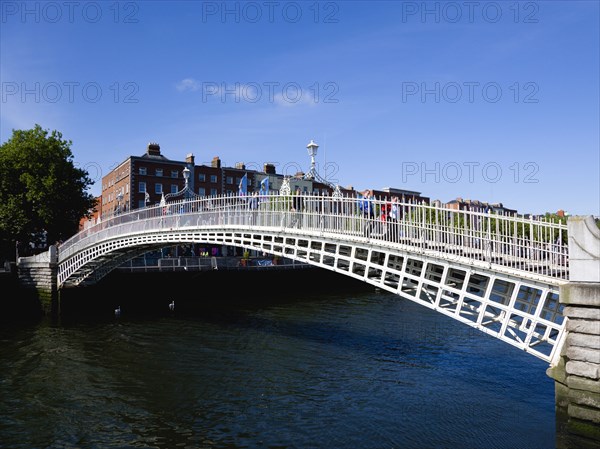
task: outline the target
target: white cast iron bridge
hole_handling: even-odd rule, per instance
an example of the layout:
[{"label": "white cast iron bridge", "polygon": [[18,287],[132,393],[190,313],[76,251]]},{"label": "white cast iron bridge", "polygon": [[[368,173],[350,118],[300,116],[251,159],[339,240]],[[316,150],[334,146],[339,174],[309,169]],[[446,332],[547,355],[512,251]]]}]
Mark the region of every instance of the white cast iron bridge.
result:
[{"label": "white cast iron bridge", "polygon": [[565,224],[485,212],[463,211],[402,202],[396,204],[397,219],[383,218],[378,213],[391,205],[388,200],[373,200],[375,216],[364,215],[356,197],[302,195],[301,210],[292,210],[292,195],[270,195],[257,198],[248,196],[225,196],[183,200],[115,215],[75,235],[60,246],[58,254],[58,288],[95,283],[121,264],[143,253],[177,243],[206,243],[241,247],[292,259],[358,279],[449,316],[551,363],[559,354],[565,332],[565,320],[559,300],[559,287],[569,280]]}]

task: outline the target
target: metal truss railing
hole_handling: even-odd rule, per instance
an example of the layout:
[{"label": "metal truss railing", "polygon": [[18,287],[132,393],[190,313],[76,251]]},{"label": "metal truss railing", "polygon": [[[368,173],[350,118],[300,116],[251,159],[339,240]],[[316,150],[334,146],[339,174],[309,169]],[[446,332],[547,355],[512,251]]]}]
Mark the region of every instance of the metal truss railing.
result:
[{"label": "metal truss railing", "polygon": [[99,242],[130,234],[185,228],[216,228],[239,227],[273,229],[300,229],[304,232],[326,233],[333,237],[356,239],[423,254],[433,255],[442,259],[498,270],[522,277],[560,283],[568,280],[568,253],[566,225],[528,217],[498,214],[490,212],[455,210],[423,204],[351,197],[334,198],[324,195],[302,195],[299,200],[292,195],[265,195],[261,196],[219,196],[173,202],[165,205],[138,209],[104,218],[101,222],[77,234],[62,244],[59,249],[59,265],[74,256],[80,251]]}]

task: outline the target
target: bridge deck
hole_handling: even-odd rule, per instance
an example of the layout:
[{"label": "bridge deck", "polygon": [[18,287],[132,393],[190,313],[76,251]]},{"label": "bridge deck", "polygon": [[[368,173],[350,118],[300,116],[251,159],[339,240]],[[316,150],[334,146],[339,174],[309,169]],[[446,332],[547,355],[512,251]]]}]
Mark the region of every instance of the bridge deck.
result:
[{"label": "bridge deck", "polygon": [[542,276],[557,281],[568,279],[568,261],[565,224],[481,212],[459,211],[409,203],[395,203],[398,212],[395,219],[377,213],[385,209],[388,202],[373,200],[374,214],[364,214],[356,198],[336,198],[321,196],[303,196],[304,207],[302,211],[290,211],[290,196],[266,196],[253,207],[248,198],[227,196],[185,201],[133,211],[112,217],[68,240],[60,248],[59,261],[65,260],[81,247],[80,241],[85,239],[85,244],[94,244],[94,239],[116,237],[125,232],[133,232],[189,228],[204,229],[225,229],[232,227],[283,229],[301,229],[307,232],[324,232],[341,237],[358,237],[415,251],[435,251],[443,258],[459,257],[491,263],[509,268],[519,276]]}]

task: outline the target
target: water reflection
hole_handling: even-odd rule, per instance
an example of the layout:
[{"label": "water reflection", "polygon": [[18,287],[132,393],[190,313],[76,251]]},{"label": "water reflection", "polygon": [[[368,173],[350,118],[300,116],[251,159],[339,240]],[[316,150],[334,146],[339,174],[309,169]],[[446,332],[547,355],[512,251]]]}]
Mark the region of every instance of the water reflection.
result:
[{"label": "water reflection", "polygon": [[250,301],[211,304],[195,307],[178,300],[178,309],[147,314],[124,308],[121,316],[71,317],[30,324],[6,325],[1,330],[2,348],[0,360],[0,440],[3,448],[175,448],[231,448],[254,447],[287,448],[550,448],[555,446],[553,381],[545,376],[545,363],[439,314],[392,295],[370,292],[289,297],[284,301]]}]

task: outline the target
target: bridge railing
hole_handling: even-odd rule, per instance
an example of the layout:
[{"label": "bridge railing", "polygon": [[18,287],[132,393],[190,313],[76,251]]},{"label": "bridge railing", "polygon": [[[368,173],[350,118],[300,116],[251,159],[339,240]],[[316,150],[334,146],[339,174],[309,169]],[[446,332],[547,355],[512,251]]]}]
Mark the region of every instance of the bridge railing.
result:
[{"label": "bridge railing", "polygon": [[[481,211],[457,210],[409,202],[393,202],[388,199],[371,199],[366,209],[365,199],[354,197],[337,198],[325,195],[302,195],[300,201],[293,201],[293,195],[270,194],[261,196],[217,196],[191,200],[180,200],[172,203],[139,209],[108,217],[99,223],[75,235],[60,246],[59,259],[63,260],[83,248],[105,239],[132,233],[187,227],[224,229],[228,227],[269,228],[281,229],[286,228],[364,238],[414,251],[436,253],[440,256],[482,261],[520,271],[557,279],[568,279],[568,253],[566,224],[543,219]],[[299,203],[301,210],[294,210],[293,205]]]}]

